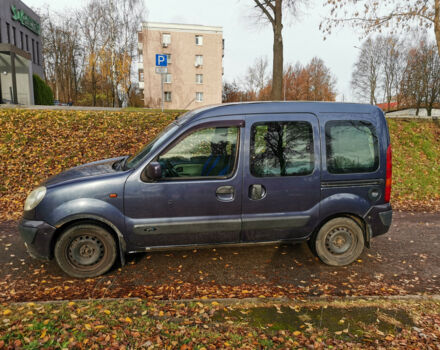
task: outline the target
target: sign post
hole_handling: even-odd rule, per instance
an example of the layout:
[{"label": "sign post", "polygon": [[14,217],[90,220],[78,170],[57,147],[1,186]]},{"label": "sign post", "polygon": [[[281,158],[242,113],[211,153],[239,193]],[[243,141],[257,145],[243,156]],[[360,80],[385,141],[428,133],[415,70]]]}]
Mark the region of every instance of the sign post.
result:
[{"label": "sign post", "polygon": [[162,113],[164,110],[164,74],[168,74],[167,65],[167,55],[160,54],[156,54],[156,74],[160,74],[161,76],[161,101]]}]

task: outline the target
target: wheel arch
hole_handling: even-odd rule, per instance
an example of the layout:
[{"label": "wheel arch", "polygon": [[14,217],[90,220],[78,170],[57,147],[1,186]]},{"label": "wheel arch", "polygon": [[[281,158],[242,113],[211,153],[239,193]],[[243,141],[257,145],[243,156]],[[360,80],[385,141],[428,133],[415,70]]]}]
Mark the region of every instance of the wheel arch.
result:
[{"label": "wheel arch", "polygon": [[108,220],[104,218],[94,215],[74,215],[59,222],[55,225],[56,229],[51,242],[51,252],[53,252],[56,243],[60,236],[69,228],[76,225],[81,224],[94,224],[104,228],[104,229],[108,230],[115,240],[117,248],[117,252],[119,256],[122,267],[125,265],[125,261],[126,243],[124,238],[122,234],[118,228],[112,223]]}]

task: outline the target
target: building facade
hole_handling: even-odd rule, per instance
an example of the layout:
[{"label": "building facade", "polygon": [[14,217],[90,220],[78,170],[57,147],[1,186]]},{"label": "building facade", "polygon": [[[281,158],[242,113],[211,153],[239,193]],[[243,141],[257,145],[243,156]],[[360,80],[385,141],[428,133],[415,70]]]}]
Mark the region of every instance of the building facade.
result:
[{"label": "building facade", "polygon": [[32,75],[35,73],[43,79],[42,54],[42,48],[40,36],[40,17],[20,0],[0,0],[0,103],[27,104],[34,104]]},{"label": "building facade", "polygon": [[[221,103],[222,99],[222,86],[224,41],[221,27],[180,24],[158,23],[147,22],[142,24],[142,31],[138,34],[139,46],[139,64],[138,68],[139,80],[139,87],[143,91],[145,107],[160,108],[162,101],[161,79],[163,79],[164,92],[163,93],[164,107],[168,109],[191,109],[202,106]],[[163,75],[156,73],[156,54],[166,54],[168,59],[168,73]]]}]

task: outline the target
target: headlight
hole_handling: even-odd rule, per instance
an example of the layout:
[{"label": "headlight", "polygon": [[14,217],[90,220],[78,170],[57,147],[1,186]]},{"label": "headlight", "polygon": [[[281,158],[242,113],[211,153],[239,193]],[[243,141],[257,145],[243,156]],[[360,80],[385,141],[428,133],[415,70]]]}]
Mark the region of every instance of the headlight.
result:
[{"label": "headlight", "polygon": [[33,209],[41,202],[44,197],[46,193],[46,187],[42,186],[35,189],[30,193],[25,202],[24,208],[25,212]]}]

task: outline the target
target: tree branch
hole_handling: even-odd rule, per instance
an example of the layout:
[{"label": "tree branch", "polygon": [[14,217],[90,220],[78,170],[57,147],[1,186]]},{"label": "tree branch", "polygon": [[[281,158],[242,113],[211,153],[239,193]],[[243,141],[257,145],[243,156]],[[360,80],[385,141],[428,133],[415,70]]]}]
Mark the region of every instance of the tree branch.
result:
[{"label": "tree branch", "polygon": [[[275,21],[274,17],[267,9],[263,3],[258,0],[254,0],[255,3],[257,7],[259,7],[266,16],[273,26],[275,25]],[[265,3],[269,0],[263,0]]]}]

